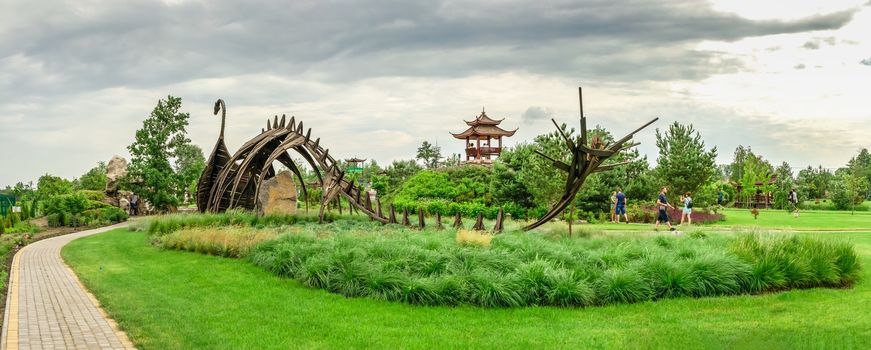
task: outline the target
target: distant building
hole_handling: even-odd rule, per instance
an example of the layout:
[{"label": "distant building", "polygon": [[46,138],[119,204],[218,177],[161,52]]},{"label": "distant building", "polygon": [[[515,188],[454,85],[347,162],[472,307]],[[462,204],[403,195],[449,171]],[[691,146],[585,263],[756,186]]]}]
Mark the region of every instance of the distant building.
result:
[{"label": "distant building", "polygon": [[[492,159],[499,156],[502,150],[502,138],[513,136],[517,129],[510,131],[505,130],[497,126],[505,119],[496,120],[492,119],[486,115],[483,108],[481,114],[472,121],[464,121],[470,128],[460,133],[451,133],[453,137],[465,141],[465,148],[466,162],[479,163],[490,163]],[[494,139],[497,143],[494,148],[493,144]]]}]

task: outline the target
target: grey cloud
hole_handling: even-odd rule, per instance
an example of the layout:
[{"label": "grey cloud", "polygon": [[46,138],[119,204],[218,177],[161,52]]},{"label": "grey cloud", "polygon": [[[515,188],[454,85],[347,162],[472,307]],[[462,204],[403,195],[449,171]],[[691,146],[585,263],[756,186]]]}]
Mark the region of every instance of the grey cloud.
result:
[{"label": "grey cloud", "polygon": [[[194,79],[245,74],[269,73],[287,76],[309,76],[318,80],[335,81],[383,76],[457,76],[474,72],[519,69],[545,74],[582,75],[622,79],[664,80],[702,77],[735,67],[711,65],[709,61],[718,57],[717,52],[694,52],[689,45],[702,40],[734,41],[745,37],[839,28],[851,20],[852,10],[788,21],[756,21],[713,11],[704,1],[688,7],[683,1],[613,3],[609,1],[593,0],[580,2],[533,3],[522,1],[500,4],[459,1],[430,2],[382,1],[377,3],[337,2],[183,2],[174,6],[148,0],[85,6],[62,3],[20,1],[7,5],[7,13],[19,14],[8,23],[0,24],[0,64],[1,69],[18,73],[0,83],[0,96],[8,98],[13,86],[19,96],[37,92],[41,95],[61,94],[72,89],[96,89],[116,86],[153,87]],[[37,25],[27,20],[41,18]]]},{"label": "grey cloud", "polygon": [[794,69],[798,70],[802,70],[806,68],[805,64],[799,64],[795,66],[794,65]]},{"label": "grey cloud", "polygon": [[529,106],[521,115],[521,120],[526,124],[531,124],[538,121],[548,119],[553,117],[554,113],[551,109],[539,106]]},{"label": "grey cloud", "polygon": [[802,45],[802,49],[803,48],[810,50],[818,50],[824,42],[830,46],[834,46],[836,43],[836,37],[816,37],[809,40]]},{"label": "grey cloud", "polygon": [[860,63],[867,66],[871,66],[871,57],[864,59],[860,61]]}]

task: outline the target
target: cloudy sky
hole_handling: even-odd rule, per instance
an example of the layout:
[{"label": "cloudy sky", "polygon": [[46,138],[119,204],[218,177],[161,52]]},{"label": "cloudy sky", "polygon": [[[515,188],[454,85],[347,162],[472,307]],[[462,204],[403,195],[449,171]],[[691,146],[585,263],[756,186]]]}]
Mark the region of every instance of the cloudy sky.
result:
[{"label": "cloudy sky", "polygon": [[[774,162],[787,161],[794,166],[840,167],[861,147],[871,147],[871,4],[868,0],[818,1],[524,1],[142,1],[47,1],[3,0],[0,9],[0,186],[35,179],[46,173],[72,178],[116,154],[127,157],[126,146],[158,100],[169,94],[183,98],[183,111],[191,113],[190,138],[208,152],[214,143],[221,122],[210,113],[215,99],[224,98],[228,108],[227,142],[231,152],[261,130],[266,118],[276,114],[296,115],[338,156],[374,158],[383,164],[395,159],[411,158],[422,141],[438,142],[444,153],[459,153],[463,144],[447,134],[464,130],[462,119],[471,119],[484,107],[507,128],[521,128],[506,144],[521,142],[553,128],[548,119],[577,124],[577,86],[584,86],[585,112],[591,120],[621,135],[655,116],[662,119],[654,126],[663,128],[673,121],[694,124],[709,145],[719,147],[721,164],[729,161],[736,145],[748,145]],[[639,134],[640,150],[655,162],[654,129]]]}]

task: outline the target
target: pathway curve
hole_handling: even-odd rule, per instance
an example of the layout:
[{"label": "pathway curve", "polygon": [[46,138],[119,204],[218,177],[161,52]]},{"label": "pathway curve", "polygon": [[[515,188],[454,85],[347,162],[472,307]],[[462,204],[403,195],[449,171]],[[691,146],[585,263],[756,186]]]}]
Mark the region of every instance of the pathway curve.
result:
[{"label": "pathway curve", "polygon": [[60,255],[61,248],[72,240],[118,228],[125,227],[127,223],[45,239],[28,245],[16,253],[12,264],[0,348],[9,349],[135,349],[126,336],[99,306],[98,302],[83,286],[63,261]]}]

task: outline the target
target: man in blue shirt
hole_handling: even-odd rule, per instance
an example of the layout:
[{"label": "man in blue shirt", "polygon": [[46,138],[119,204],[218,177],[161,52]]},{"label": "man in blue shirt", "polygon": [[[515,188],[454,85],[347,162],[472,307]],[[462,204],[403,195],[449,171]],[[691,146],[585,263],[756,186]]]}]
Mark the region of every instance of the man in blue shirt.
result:
[{"label": "man in blue shirt", "polygon": [[655,227],[657,230],[661,222],[665,223],[669,226],[670,232],[675,230],[672,226],[668,217],[667,208],[675,209],[672,205],[668,203],[667,197],[668,187],[663,187],[658,197],[656,204],[658,208],[658,215]]},{"label": "man in blue shirt", "polygon": [[628,216],[626,212],[626,196],[618,186],[616,197],[616,209],[615,207],[616,222],[620,224],[620,215],[623,215],[626,223],[628,224],[629,222]]}]

